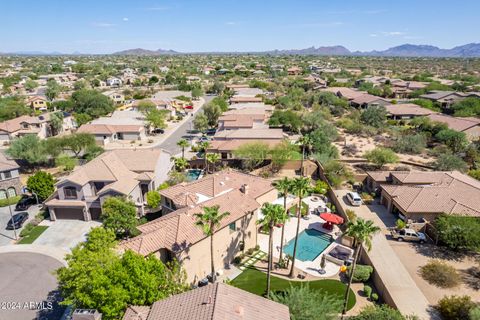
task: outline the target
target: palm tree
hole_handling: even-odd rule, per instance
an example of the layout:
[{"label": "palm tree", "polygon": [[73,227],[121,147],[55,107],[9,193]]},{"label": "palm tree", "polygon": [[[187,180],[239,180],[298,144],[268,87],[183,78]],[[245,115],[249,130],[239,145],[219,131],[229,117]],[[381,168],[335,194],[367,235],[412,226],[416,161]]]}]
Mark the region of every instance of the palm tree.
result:
[{"label": "palm tree", "polygon": [[185,148],[186,148],[189,146],[189,142],[185,139],[181,139],[177,142],[177,146],[181,147],[182,149],[182,158],[185,158]]},{"label": "palm tree", "polygon": [[256,222],[261,225],[262,229],[267,229],[269,233],[268,257],[267,278],[266,296],[269,297],[270,291],[270,283],[273,258],[273,230],[274,226],[280,223],[284,223],[287,218],[285,211],[280,204],[274,205],[270,203],[265,203],[262,209],[263,218]]},{"label": "palm tree", "polygon": [[231,214],[228,212],[219,213],[219,205],[209,207],[203,207],[204,214],[199,213],[194,215],[196,218],[196,225],[202,228],[204,234],[210,237],[211,268],[212,282],[215,282],[216,278],[215,272],[214,261],[213,236],[216,230],[216,228],[220,226],[222,220]]},{"label": "palm tree", "polygon": [[[213,171],[215,171],[215,164],[219,161],[220,157],[221,156],[217,153],[211,153],[206,156],[207,160],[207,163],[211,163],[213,166]],[[208,172],[208,167],[207,170]]]},{"label": "palm tree", "polygon": [[313,140],[312,139],[309,135],[305,135],[301,137],[300,138],[297,142],[302,148],[301,170],[301,176],[305,175],[304,174],[304,170],[303,166],[305,157],[305,152],[306,150],[310,150],[312,143]]},{"label": "palm tree", "polygon": [[172,157],[173,162],[174,160],[175,169],[180,172],[183,172],[188,165],[188,161],[184,158],[178,158]]},{"label": "palm tree", "polygon": [[302,214],[301,215],[302,207],[302,199],[307,195],[311,188],[310,183],[310,179],[303,177],[296,177],[292,182],[292,190],[299,200],[297,207],[297,224],[295,240],[293,253],[291,271],[290,269],[289,277],[294,278],[294,270],[298,239],[300,223]]},{"label": "palm tree", "polygon": [[353,262],[349,277],[344,299],[344,304],[342,312],[342,319],[346,312],[349,296],[350,289],[354,272],[362,244],[370,252],[372,245],[371,241],[374,234],[381,230],[380,228],[374,225],[374,222],[370,220],[365,220],[361,218],[357,218],[354,222],[349,222],[346,230],[345,235],[352,237],[354,240],[354,247],[355,253]]},{"label": "palm tree", "polygon": [[[278,180],[275,184],[275,188],[283,194],[284,200],[283,206],[284,208],[285,213],[287,214],[287,197],[289,193],[292,189],[292,180],[286,177],[282,178],[284,179]],[[279,261],[282,261],[283,255],[283,248],[284,238],[285,224],[283,224],[282,229],[281,236]]]},{"label": "palm tree", "polygon": [[204,159],[205,175],[208,173],[207,166],[208,168],[207,157],[207,150],[210,145],[211,144],[207,141],[203,141],[198,144],[204,151]]}]

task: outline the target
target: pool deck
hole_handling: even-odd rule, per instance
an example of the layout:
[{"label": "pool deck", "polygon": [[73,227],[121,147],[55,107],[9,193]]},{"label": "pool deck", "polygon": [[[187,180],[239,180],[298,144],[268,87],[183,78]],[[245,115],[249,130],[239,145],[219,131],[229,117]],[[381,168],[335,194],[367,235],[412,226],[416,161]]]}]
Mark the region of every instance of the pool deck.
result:
[{"label": "pool deck", "polygon": [[[301,261],[296,258],[295,267],[312,276],[326,278],[334,276],[338,274],[340,266],[330,261],[326,261],[325,273],[321,274],[319,271],[322,254],[319,254],[314,261]],[[299,233],[306,229],[314,229],[332,235],[335,240],[341,232],[337,226],[334,226],[333,230],[325,230],[322,226],[325,221],[317,215],[309,214],[309,219],[307,220],[303,218],[300,221],[300,228]],[[285,224],[285,233],[283,246],[285,245],[294,238],[296,233],[297,219],[296,217],[291,217],[289,221]],[[279,258],[280,248],[281,232],[282,228],[275,227],[273,234],[273,256],[278,259]],[[267,234],[259,233],[258,236],[258,243],[262,251],[268,252],[268,240],[269,236]],[[332,242],[325,250],[325,252],[331,249],[338,242]],[[314,202],[317,204],[320,202]]]}]

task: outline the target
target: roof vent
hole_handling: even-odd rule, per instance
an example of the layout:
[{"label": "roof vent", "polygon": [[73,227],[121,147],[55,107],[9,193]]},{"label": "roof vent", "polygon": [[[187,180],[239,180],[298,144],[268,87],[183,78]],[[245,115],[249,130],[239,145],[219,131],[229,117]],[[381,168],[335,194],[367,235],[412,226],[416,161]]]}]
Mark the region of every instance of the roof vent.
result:
[{"label": "roof vent", "polygon": [[221,180],[220,185],[224,186],[222,185],[225,185],[225,183],[226,182],[222,181]]},{"label": "roof vent", "polygon": [[244,314],[244,308],[242,306],[236,305],[238,306],[235,306],[234,310],[235,314],[240,315],[238,316],[243,316]]}]

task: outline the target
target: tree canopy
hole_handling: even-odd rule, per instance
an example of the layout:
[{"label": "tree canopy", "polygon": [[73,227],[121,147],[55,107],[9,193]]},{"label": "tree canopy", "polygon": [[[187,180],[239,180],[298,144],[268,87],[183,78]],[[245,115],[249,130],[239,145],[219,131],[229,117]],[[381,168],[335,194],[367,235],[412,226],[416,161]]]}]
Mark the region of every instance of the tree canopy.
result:
[{"label": "tree canopy", "polygon": [[133,202],[121,197],[108,197],[102,205],[102,214],[103,226],[107,229],[111,229],[119,238],[132,235],[136,231],[136,227],[138,223],[137,218],[137,210]]}]

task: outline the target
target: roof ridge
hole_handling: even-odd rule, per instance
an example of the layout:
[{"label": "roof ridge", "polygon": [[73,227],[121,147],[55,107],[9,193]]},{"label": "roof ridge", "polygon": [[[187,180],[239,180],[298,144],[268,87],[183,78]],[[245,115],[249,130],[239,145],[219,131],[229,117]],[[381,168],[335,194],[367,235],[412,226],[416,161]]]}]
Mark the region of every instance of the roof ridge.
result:
[{"label": "roof ridge", "polygon": [[218,294],[219,283],[217,282],[215,283],[214,284],[213,293],[212,302],[213,304],[212,309],[212,320],[216,319],[215,318],[215,314],[217,302],[217,298]]}]

